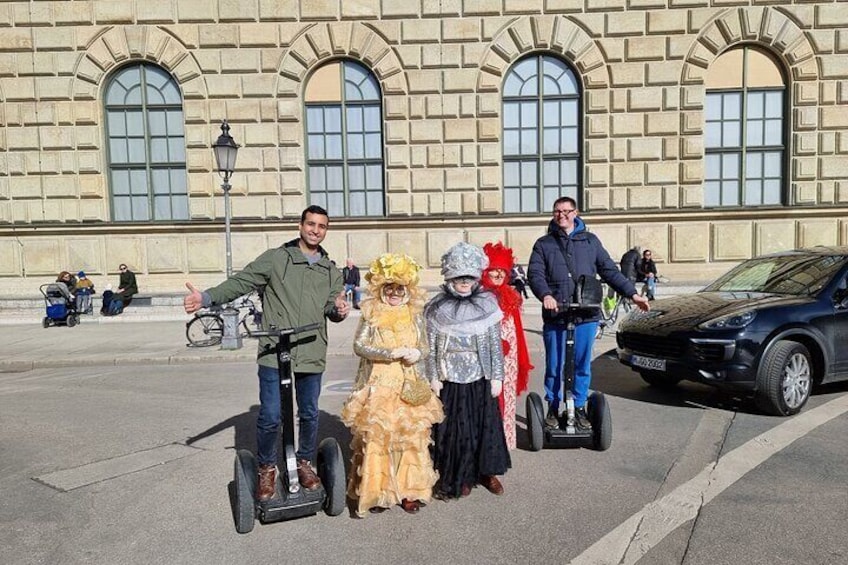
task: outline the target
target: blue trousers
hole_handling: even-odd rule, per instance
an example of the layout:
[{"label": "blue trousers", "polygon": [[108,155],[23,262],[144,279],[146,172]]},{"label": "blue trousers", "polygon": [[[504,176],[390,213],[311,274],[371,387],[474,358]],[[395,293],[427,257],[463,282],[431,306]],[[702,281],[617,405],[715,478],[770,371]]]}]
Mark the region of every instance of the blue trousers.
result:
[{"label": "blue trousers", "polygon": [[[559,405],[563,398],[562,381],[566,352],[566,329],[565,325],[543,324],[543,337],[546,354],[546,366],[544,383],[545,393],[545,399],[554,410],[559,410]],[[575,374],[572,389],[576,408],[585,406],[591,382],[591,373],[592,351],[598,324],[597,320],[578,324],[575,329]]]},{"label": "blue trousers", "polygon": [[[260,391],[260,409],[257,421],[257,460],[260,465],[276,465],[281,421],[280,390],[278,369],[259,365],[258,372]],[[321,389],[322,373],[296,373],[294,377],[299,428],[296,457],[313,462],[317,451],[318,425],[318,401]]]}]

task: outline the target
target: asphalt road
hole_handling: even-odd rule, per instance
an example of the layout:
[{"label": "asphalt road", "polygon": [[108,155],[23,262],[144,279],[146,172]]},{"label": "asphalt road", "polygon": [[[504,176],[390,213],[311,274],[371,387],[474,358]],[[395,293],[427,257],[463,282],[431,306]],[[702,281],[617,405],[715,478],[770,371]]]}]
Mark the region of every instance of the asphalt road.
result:
[{"label": "asphalt road", "polygon": [[[249,536],[234,531],[228,495],[235,448],[253,448],[257,404],[255,366],[251,363],[181,365],[87,366],[0,374],[0,544],[3,564],[50,563],[166,564],[303,562],[327,564],[468,563],[526,563],[845,564],[848,560],[845,524],[848,520],[848,385],[819,390],[800,415],[786,420],[758,414],[752,404],[688,383],[671,393],[650,389],[633,373],[604,354],[614,346],[609,338],[597,342],[594,387],[608,394],[615,431],[610,451],[570,450],[529,451],[522,431],[501,498],[477,487],[467,499],[448,502],[434,501],[414,516],[397,509],[358,520],[347,512],[337,517],[319,515],[288,522],[257,526]],[[352,355],[331,357],[323,383],[321,437],[336,436],[348,457],[349,434],[336,417],[349,390],[356,362]],[[541,376],[536,370],[532,389],[541,390]],[[542,366],[539,351],[534,352],[535,365]]]}]

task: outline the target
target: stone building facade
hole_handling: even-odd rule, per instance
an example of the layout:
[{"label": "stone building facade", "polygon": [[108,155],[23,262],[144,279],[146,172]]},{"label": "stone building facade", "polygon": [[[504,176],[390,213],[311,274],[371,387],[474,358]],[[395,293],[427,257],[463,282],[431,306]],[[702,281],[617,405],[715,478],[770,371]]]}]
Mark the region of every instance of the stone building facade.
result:
[{"label": "stone building facade", "polygon": [[[435,282],[440,253],[460,239],[476,243],[502,239],[524,263],[551,215],[546,189],[567,193],[557,182],[541,181],[548,131],[563,134],[552,154],[576,171],[570,181],[590,230],[599,234],[614,258],[636,243],[652,249],[662,274],[677,280],[705,280],[756,254],[800,246],[848,244],[848,3],[820,0],[104,0],[0,2],[0,295],[27,295],[62,270],[85,270],[96,280],[115,279],[118,264],[130,264],[146,292],[178,291],[187,277],[202,285],[220,280],[224,271],[223,198],[211,148],[225,118],[240,149],[232,182],[233,260],[236,270],[263,250],[295,236],[300,211],[318,198],[329,203],[330,189],[322,196],[316,171],[341,166],[343,213],[334,213],[326,247],[337,263],[350,256],[360,265],[386,250],[408,252],[429,267],[424,280]],[[376,85],[378,149],[370,161],[354,162],[353,122],[346,122],[338,148],[327,122],[306,123],[310,103],[336,99],[310,83],[327,64],[350,62]],[[527,60],[547,62],[574,78],[572,94],[561,97],[562,119],[549,130],[545,100],[509,93],[508,78]],[[144,67],[148,81],[164,80],[162,105],[134,106],[109,100],[124,70]],[[379,173],[364,191],[377,207],[354,215],[354,169],[361,165]],[[757,64],[770,60],[777,83],[761,83],[769,111],[755,105]],[[140,139],[114,125],[129,128],[134,111],[146,116]],[[139,164],[123,167],[120,154],[138,142]],[[172,116],[159,138],[150,115]],[[171,144],[162,163],[150,155],[158,142]],[[756,128],[772,134],[768,143],[750,136]],[[339,148],[345,153],[337,165],[327,155]],[[758,155],[773,156],[770,174]],[[740,63],[740,85],[731,78]],[[526,169],[518,157],[529,153]]]}]

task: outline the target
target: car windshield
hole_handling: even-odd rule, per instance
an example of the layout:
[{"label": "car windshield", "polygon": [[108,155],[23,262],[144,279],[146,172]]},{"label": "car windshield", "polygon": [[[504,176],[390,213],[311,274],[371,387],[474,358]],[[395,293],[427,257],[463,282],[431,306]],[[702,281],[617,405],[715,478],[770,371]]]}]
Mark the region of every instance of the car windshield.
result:
[{"label": "car windshield", "polygon": [[751,292],[770,293],[802,296],[813,295],[820,291],[842,267],[846,261],[845,256],[810,255],[795,254],[782,256],[754,258],[741,264],[727,273],[705,288],[704,291],[736,292]]}]

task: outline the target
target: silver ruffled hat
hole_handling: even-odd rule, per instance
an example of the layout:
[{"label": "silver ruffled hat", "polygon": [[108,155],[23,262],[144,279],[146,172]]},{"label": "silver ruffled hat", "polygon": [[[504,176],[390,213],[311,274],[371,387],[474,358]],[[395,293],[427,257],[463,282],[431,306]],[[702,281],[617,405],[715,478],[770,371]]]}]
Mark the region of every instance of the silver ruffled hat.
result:
[{"label": "silver ruffled hat", "polygon": [[450,248],[441,258],[441,273],[445,280],[449,280],[461,277],[471,277],[479,280],[484,269],[488,267],[489,262],[488,258],[480,247],[464,242],[460,242]]}]

